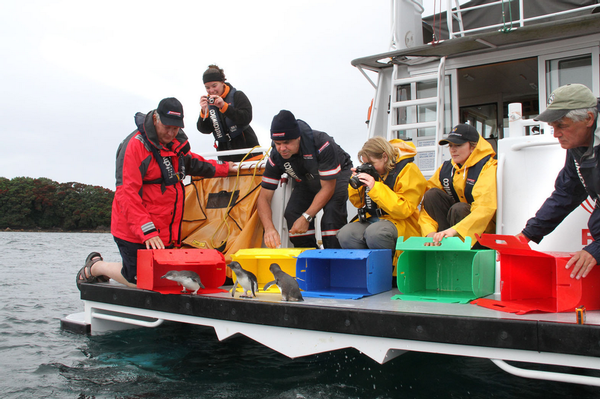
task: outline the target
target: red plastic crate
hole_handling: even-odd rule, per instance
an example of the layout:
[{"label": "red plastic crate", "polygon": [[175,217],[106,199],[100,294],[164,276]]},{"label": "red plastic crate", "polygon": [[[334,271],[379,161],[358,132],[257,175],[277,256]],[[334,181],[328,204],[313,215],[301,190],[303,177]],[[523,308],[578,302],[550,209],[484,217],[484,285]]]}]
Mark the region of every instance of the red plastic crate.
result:
[{"label": "red plastic crate", "polygon": [[137,288],[155,291],[165,294],[180,294],[183,288],[174,281],[160,278],[171,270],[181,271],[186,270],[196,272],[205,288],[199,290],[197,294],[205,294],[227,291],[219,288],[225,283],[226,275],[226,264],[223,254],[213,249],[170,249],[156,250],[139,250],[137,264]]},{"label": "red plastic crate", "polygon": [[595,310],[600,309],[600,267],[596,266],[586,277],[578,280],[570,277],[571,270],[564,269],[573,254],[566,252],[539,252],[530,249],[529,245],[514,236],[504,235],[485,234],[477,239],[484,246],[497,250],[501,255],[500,273],[501,301],[484,298],[471,302],[480,306],[511,313],[522,314],[533,312],[574,312],[576,307],[585,306],[587,310]]}]

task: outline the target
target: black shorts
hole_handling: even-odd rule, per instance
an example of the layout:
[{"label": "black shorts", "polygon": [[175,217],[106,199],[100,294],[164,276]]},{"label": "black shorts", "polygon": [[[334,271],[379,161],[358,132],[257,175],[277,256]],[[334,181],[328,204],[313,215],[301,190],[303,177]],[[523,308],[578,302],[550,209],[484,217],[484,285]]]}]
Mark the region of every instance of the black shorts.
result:
[{"label": "black shorts", "polygon": [[114,238],[117,245],[122,258],[122,268],[121,273],[126,280],[132,284],[136,284],[137,272],[137,251],[140,249],[147,249],[145,244],[134,243],[115,237]]}]

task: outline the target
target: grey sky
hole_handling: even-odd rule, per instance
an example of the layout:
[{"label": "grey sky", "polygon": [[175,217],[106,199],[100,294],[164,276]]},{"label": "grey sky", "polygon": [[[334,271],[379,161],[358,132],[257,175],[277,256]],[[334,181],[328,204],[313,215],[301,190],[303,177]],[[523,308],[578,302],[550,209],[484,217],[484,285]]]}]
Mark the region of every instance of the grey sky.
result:
[{"label": "grey sky", "polygon": [[349,62],[355,58],[387,51],[390,37],[390,1],[326,0],[279,1],[112,1],[94,2],[67,0],[63,1],[40,1],[24,0],[0,4],[0,46],[4,60],[0,63],[2,134],[5,149],[0,160],[0,176],[11,178],[18,176],[45,177],[61,182],[75,181],[114,189],[114,155],[119,144],[134,128],[134,113],[151,111],[163,97],[176,96],[184,105],[186,130],[194,152],[206,152],[212,148],[212,136],[201,135],[195,127],[199,109],[199,97],[205,93],[201,77],[208,64],[215,63],[224,69],[229,82],[248,96],[253,105],[253,125],[263,146],[269,145],[268,131],[272,117],[281,109],[288,109],[315,128],[331,134],[354,159],[366,137],[365,118],[374,90],[363,76]]}]

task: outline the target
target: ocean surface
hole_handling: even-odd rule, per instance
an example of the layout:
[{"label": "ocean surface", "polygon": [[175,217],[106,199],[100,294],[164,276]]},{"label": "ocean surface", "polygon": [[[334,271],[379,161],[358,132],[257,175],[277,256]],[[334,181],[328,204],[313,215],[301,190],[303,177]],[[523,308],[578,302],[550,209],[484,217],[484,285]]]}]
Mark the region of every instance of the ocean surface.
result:
[{"label": "ocean surface", "polygon": [[[381,365],[352,349],[294,359],[290,359],[243,336],[236,336],[220,343],[211,328],[177,324],[165,324],[155,329],[138,329],[93,336],[78,335],[60,330],[60,319],[69,314],[84,310],[75,282],[76,275],[88,253],[95,249],[107,260],[119,260],[118,252],[110,234],[0,232],[0,398],[7,398],[247,398],[341,398],[566,398],[600,398],[600,388],[519,378],[503,372],[489,360],[410,352]],[[600,376],[596,371],[586,374]]]}]

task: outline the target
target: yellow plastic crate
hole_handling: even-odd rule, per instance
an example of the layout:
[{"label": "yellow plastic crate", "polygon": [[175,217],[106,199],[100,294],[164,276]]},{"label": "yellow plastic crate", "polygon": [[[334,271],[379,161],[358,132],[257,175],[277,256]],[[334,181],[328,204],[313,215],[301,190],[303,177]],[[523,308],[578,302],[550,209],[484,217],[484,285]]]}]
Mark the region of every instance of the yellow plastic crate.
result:
[{"label": "yellow plastic crate", "polygon": [[[272,263],[277,263],[281,268],[285,272],[291,276],[296,278],[296,261],[299,254],[311,248],[283,248],[279,249],[259,248],[254,248],[250,249],[241,249],[231,256],[233,261],[239,262],[244,270],[254,273],[257,277],[259,289],[262,291],[265,284],[275,279],[269,268]],[[278,288],[273,284],[266,292],[278,292]],[[243,289],[238,286],[237,291],[241,292]]]}]

